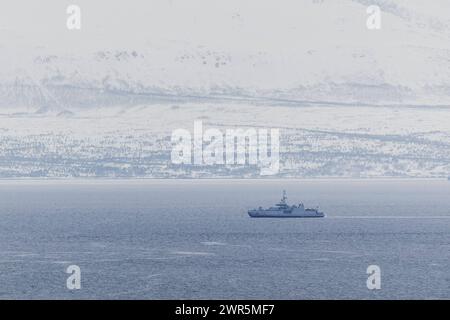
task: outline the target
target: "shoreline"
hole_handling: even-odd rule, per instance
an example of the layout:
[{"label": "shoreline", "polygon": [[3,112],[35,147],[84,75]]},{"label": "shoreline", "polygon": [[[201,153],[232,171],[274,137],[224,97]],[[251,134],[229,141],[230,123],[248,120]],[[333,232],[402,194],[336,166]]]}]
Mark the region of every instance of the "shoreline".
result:
[{"label": "shoreline", "polygon": [[101,177],[103,178],[10,178],[0,178],[0,185],[28,183],[33,184],[61,183],[62,184],[123,184],[135,184],[168,183],[232,183],[249,183],[262,182],[266,183],[271,182],[358,182],[440,182],[438,181],[445,182],[449,180],[446,178],[393,178],[389,177],[369,178],[283,178],[210,178],[107,178]]}]

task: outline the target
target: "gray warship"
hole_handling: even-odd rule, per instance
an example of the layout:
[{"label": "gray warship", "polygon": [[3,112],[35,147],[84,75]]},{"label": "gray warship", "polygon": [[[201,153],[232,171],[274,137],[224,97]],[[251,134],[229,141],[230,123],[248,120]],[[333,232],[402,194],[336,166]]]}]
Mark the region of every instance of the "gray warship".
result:
[{"label": "gray warship", "polygon": [[279,203],[276,204],[275,207],[271,207],[267,209],[260,207],[257,209],[253,209],[248,211],[248,215],[253,218],[321,218],[326,217],[324,213],[319,211],[318,208],[314,209],[310,208],[305,208],[302,202],[298,205],[288,206],[287,201],[286,191],[283,191],[283,195]]}]

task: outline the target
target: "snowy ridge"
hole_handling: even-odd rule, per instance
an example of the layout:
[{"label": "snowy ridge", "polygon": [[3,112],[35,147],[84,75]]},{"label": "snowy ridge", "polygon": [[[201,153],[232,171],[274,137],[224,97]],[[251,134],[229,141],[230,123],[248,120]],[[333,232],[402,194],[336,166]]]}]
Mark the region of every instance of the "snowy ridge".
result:
[{"label": "snowy ridge", "polygon": [[[443,13],[449,2],[437,0],[425,5],[417,1],[309,1],[297,2],[287,1],[285,9],[267,0],[257,13],[245,6],[237,12],[211,11],[210,19],[217,18],[221,28],[229,28],[229,34],[219,44],[213,34],[185,41],[180,39],[155,41],[137,45],[135,49],[96,49],[92,46],[76,53],[68,53],[57,47],[21,47],[5,44],[2,49],[5,53],[0,61],[3,70],[0,80],[0,106],[24,105],[41,108],[53,103],[49,95],[54,95],[65,107],[94,106],[107,102],[110,96],[125,95],[133,104],[136,95],[201,96],[211,97],[223,95],[334,102],[338,103],[450,105],[450,19]],[[366,7],[376,2],[383,10],[382,30],[371,31],[365,27]],[[74,100],[71,90],[78,98]]]},{"label": "snowy ridge", "polygon": [[346,178],[403,177],[440,178],[447,177],[450,170],[450,130],[447,122],[442,120],[450,118],[450,109],[435,107],[382,107],[324,106],[255,105],[244,103],[223,103],[193,102],[182,104],[157,104],[133,107],[110,107],[83,112],[83,116],[77,115],[53,117],[39,115],[22,117],[3,117],[0,139],[0,177],[6,178],[25,177],[67,178],[72,177],[202,178],[219,177],[234,178],[260,177],[260,168],[252,166],[213,166],[173,165],[170,158],[172,145],[170,139],[172,130],[182,128],[192,132],[194,120],[202,120],[205,128],[211,127],[223,130],[230,128],[279,128],[281,133],[280,150],[280,173],[273,177],[342,177]]},{"label": "snowy ridge", "polygon": [[[82,26],[90,32],[72,33],[50,25],[34,34],[27,29],[0,27],[0,178],[37,177],[257,177],[260,169],[251,167],[202,167],[174,166],[170,161],[170,136],[173,129],[192,127],[195,120],[201,119],[205,125],[221,128],[248,127],[281,129],[281,169],[279,177],[447,177],[450,171],[450,51],[450,2],[443,0],[424,1],[418,0],[284,0],[281,6],[278,1],[261,0],[237,1],[158,1],[150,9],[131,6],[127,12],[132,18],[119,26],[101,20]],[[366,25],[366,7],[374,3],[382,8],[382,30],[367,30]],[[92,16],[101,12],[103,0],[85,5]]]}]

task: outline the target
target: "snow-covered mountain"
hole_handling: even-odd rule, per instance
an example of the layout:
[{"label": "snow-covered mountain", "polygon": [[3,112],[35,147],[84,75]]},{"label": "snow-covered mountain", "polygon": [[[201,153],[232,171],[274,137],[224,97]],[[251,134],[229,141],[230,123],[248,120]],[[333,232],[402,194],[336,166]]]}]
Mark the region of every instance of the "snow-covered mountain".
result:
[{"label": "snow-covered mountain", "polygon": [[[196,97],[234,97],[278,99],[346,104],[356,103],[373,105],[384,104],[450,105],[450,17],[445,13],[450,7],[450,2],[435,0],[425,4],[421,1],[365,1],[305,0],[301,1],[287,1],[282,5],[275,1],[251,1],[240,8],[227,5],[227,10],[206,10],[202,13],[194,12],[196,7],[184,7],[186,16],[191,13],[199,20],[190,26],[209,28],[207,24],[217,20],[217,25],[211,25],[211,33],[186,40],[181,39],[184,33],[175,33],[171,39],[143,41],[134,48],[120,49],[120,38],[113,48],[98,48],[94,44],[72,53],[57,45],[14,46],[14,41],[2,44],[0,87],[0,107],[27,107],[31,110],[43,110],[57,106],[67,109],[124,103],[138,104],[160,98],[169,99]],[[373,3],[381,6],[381,30],[368,30],[366,26],[366,8]],[[221,31],[216,36],[212,31]]]},{"label": "snow-covered mountain", "polygon": [[[205,126],[223,129],[236,127],[277,128],[281,129],[281,177],[445,177],[450,171],[450,2],[443,0],[424,1],[420,0],[227,0],[161,0],[132,2],[123,11],[123,2],[116,0],[80,1],[84,26],[79,32],[65,29],[65,7],[50,0],[42,0],[26,13],[22,11],[23,0],[18,0],[0,14],[0,177],[258,177],[260,169],[249,167],[186,167],[173,165],[170,160],[171,131],[181,128],[190,129],[195,121],[201,119]],[[381,7],[381,30],[370,30],[366,27],[367,9],[371,4]]]}]

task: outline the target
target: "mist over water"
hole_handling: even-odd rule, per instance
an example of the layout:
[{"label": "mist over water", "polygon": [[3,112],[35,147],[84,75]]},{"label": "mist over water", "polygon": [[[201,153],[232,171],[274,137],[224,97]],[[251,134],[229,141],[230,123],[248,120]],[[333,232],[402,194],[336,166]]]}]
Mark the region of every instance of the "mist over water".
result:
[{"label": "mist over water", "polygon": [[[146,180],[142,181],[18,181],[0,181],[0,298],[104,298],[108,299],[161,298],[297,299],[354,298],[371,299],[391,298],[395,299],[450,298],[450,182],[434,180],[391,181],[387,180],[287,180]],[[323,219],[250,219],[245,211],[254,207],[272,205],[279,200],[283,188],[287,191],[289,204],[304,202],[307,207],[319,206],[328,216]],[[82,290],[66,289],[66,268],[72,264],[80,265]],[[380,265],[382,289],[370,291],[366,288],[367,266]]]}]

